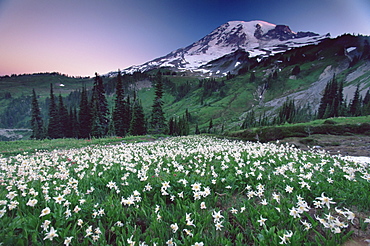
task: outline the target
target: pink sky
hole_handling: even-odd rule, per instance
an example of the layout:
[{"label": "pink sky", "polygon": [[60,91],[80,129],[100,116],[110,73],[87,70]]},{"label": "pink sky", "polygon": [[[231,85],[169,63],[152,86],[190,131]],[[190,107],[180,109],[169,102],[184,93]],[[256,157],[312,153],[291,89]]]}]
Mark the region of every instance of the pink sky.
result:
[{"label": "pink sky", "polygon": [[134,65],[138,65],[167,54],[172,51],[191,44],[206,35],[219,26],[230,20],[262,20],[275,24],[289,25],[293,31],[311,31],[321,34],[329,32],[334,36],[344,33],[355,33],[370,34],[370,0],[312,0],[308,1],[270,0],[237,0],[233,1],[223,0],[138,0],[12,0],[0,0],[0,75],[45,72],[57,72],[78,76],[91,76],[96,72],[102,74]]}]

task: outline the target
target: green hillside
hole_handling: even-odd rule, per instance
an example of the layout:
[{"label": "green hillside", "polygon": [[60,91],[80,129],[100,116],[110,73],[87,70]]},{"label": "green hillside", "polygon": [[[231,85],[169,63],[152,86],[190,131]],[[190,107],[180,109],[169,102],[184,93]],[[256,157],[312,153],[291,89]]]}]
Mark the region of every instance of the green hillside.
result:
[{"label": "green hillside", "polygon": [[53,84],[56,89],[55,92],[59,94],[60,93],[64,96],[68,95],[72,91],[79,89],[83,86],[91,87],[93,82],[91,78],[87,77],[70,77],[57,73],[40,73],[38,74],[30,74],[18,75],[6,76],[0,77],[0,98],[4,98],[6,94],[11,95],[11,97],[16,98],[22,96],[31,95],[30,90],[32,91],[33,87],[37,91],[40,96],[47,96],[50,91],[50,84]]},{"label": "green hillside", "polygon": [[[207,132],[211,118],[213,125],[212,132],[219,133],[230,131],[239,130],[247,112],[253,110],[258,118],[262,116],[272,119],[287,98],[294,100],[299,107],[309,106],[313,116],[317,110],[321,96],[327,82],[334,77],[344,84],[344,97],[348,105],[353,97],[355,89],[359,85],[360,93],[363,97],[370,86],[370,37],[345,35],[338,38],[326,40],[319,44],[297,48],[261,60],[257,57],[249,59],[237,73],[222,77],[207,78],[174,72],[169,69],[161,69],[164,86],[164,109],[167,120],[171,117],[181,117],[187,110],[190,114],[190,133],[194,133],[197,124],[201,132]],[[24,75],[0,77],[0,128],[30,128],[30,100],[33,87],[36,91],[43,116],[47,120],[48,99],[51,83],[54,87],[54,93],[63,97],[68,108],[79,108],[80,90],[84,85],[89,91],[92,87],[93,79],[68,77],[57,73],[45,73],[43,74]],[[135,91],[142,104],[147,117],[150,112],[154,97],[154,89],[151,84],[153,76],[159,71],[155,70],[144,74],[124,75],[124,92],[131,97],[135,96]],[[115,96],[114,92],[116,77],[103,77],[106,93],[110,108],[112,109]],[[229,55],[224,61],[220,59],[218,63],[228,64],[233,57]]]}]

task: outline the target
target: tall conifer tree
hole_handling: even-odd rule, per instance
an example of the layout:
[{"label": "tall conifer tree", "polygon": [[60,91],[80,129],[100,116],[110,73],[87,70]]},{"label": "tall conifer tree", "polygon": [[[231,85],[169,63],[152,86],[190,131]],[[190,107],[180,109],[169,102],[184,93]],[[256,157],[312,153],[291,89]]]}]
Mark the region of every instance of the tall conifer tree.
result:
[{"label": "tall conifer tree", "polygon": [[32,134],[32,138],[37,139],[43,139],[44,137],[43,118],[42,120],[40,108],[38,102],[36,94],[34,89],[33,88],[31,111],[31,120]]},{"label": "tall conifer tree", "polygon": [[130,124],[129,107],[126,100],[125,100],[121,73],[122,72],[118,71],[116,86],[116,93],[115,106],[113,112],[113,122],[116,136],[122,136],[122,137],[126,135],[129,129]]},{"label": "tall conifer tree", "polygon": [[59,121],[59,127],[60,137],[69,137],[67,131],[71,130],[70,129],[70,124],[69,117],[67,109],[64,105],[63,99],[61,95],[59,95],[58,113]]},{"label": "tall conifer tree", "polygon": [[370,113],[370,90],[369,88],[363,100],[362,116],[363,115],[369,115]]},{"label": "tall conifer tree", "polygon": [[208,129],[208,133],[211,133],[211,131],[213,127],[213,120],[212,117],[209,123]]},{"label": "tall conifer tree", "polygon": [[344,106],[343,93],[343,83],[338,84],[338,83],[336,79],[333,75],[333,79],[328,82],[325,88],[324,93],[321,99],[319,106],[317,118],[322,119],[326,118],[333,117],[343,116],[345,112]]},{"label": "tall conifer tree", "polygon": [[85,87],[82,88],[81,99],[79,109],[79,118],[78,116],[79,123],[78,125],[79,129],[78,134],[79,138],[88,138],[90,137],[91,127],[91,113],[87,92]]},{"label": "tall conifer tree", "polygon": [[124,102],[124,108],[125,108],[124,112],[123,119],[126,119],[123,121],[124,127],[124,128],[128,134],[130,126],[131,125],[132,115],[132,111],[133,105],[131,105],[130,98],[128,95],[126,99]]},{"label": "tall conifer tree", "polygon": [[361,114],[361,104],[362,102],[359,91],[359,85],[358,85],[355,92],[354,96],[349,107],[349,114],[352,116],[360,116]]},{"label": "tall conifer tree", "polygon": [[293,123],[295,120],[295,116],[296,118],[297,111],[294,100],[291,100],[287,98],[278,112],[278,116],[275,122],[279,124],[287,122],[289,123]]},{"label": "tall conifer tree", "polygon": [[54,85],[50,84],[50,94],[49,113],[49,121],[47,133],[48,133],[48,137],[53,139],[61,137],[59,119],[58,110],[55,98],[53,91],[53,86]]},{"label": "tall conifer tree", "polygon": [[69,112],[69,122],[68,126],[67,133],[66,137],[73,138],[78,138],[78,128],[77,115],[76,108],[74,108],[70,107]]},{"label": "tall conifer tree", "polygon": [[139,100],[135,100],[133,103],[132,116],[129,131],[130,135],[144,135],[147,133],[146,124],[143,108],[141,103]]},{"label": "tall conifer tree", "polygon": [[163,103],[162,99],[163,95],[163,85],[162,76],[160,72],[159,70],[155,77],[155,98],[152,106],[152,110],[150,124],[151,131],[156,134],[161,134],[166,133],[167,129],[166,121],[164,115],[163,108],[162,110]]},{"label": "tall conifer tree", "polygon": [[101,137],[105,136],[108,132],[109,122],[109,117],[108,119],[109,111],[108,104],[107,100],[105,96],[105,92],[102,78],[96,73],[95,76],[94,87],[93,87],[91,103],[92,114],[91,129],[91,136],[96,137]]}]

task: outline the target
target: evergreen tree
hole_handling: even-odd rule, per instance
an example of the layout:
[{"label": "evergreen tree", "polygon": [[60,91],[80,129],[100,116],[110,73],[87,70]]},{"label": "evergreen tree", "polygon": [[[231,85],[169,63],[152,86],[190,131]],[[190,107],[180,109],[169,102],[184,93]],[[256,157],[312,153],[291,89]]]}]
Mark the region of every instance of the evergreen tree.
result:
[{"label": "evergreen tree", "polygon": [[122,137],[126,135],[129,129],[128,129],[130,125],[130,120],[128,116],[128,107],[124,97],[124,93],[122,81],[122,78],[120,70],[118,72],[116,86],[116,93],[115,106],[113,112],[113,121],[115,132],[116,135]]},{"label": "evergreen tree", "polygon": [[287,98],[278,112],[278,115],[275,121],[277,124],[281,124],[286,122],[291,123],[295,122],[295,119],[297,111],[294,100],[291,100]]},{"label": "evergreen tree", "polygon": [[368,40],[366,39],[364,42],[363,52],[361,58],[364,59],[370,59],[370,45]]},{"label": "evergreen tree", "polygon": [[77,113],[76,108],[72,108],[71,106],[69,113],[69,122],[70,130],[67,131],[67,137],[72,138],[78,138],[78,131],[79,127],[78,126]]},{"label": "evergreen tree", "polygon": [[78,134],[79,138],[88,138],[90,137],[91,129],[91,113],[87,92],[85,87],[82,88],[82,89],[80,105],[79,106],[79,111],[78,118],[79,122],[78,127],[79,127]]},{"label": "evergreen tree", "polygon": [[188,135],[190,130],[189,125],[189,120],[188,122],[187,117],[185,113],[182,118],[180,118],[178,125],[179,130],[179,134],[180,136],[184,136]]},{"label": "evergreen tree", "polygon": [[175,120],[172,116],[169,120],[168,124],[169,128],[169,135],[174,136],[175,132],[175,124],[176,126]]},{"label": "evergreen tree", "polygon": [[54,95],[53,91],[53,87],[51,83],[50,86],[50,93],[49,112],[49,122],[47,131],[48,137],[53,139],[62,137],[61,136],[59,120],[58,110]]},{"label": "evergreen tree", "polygon": [[162,134],[166,133],[167,128],[164,115],[163,108],[162,110],[163,103],[162,99],[163,95],[163,84],[162,77],[160,72],[159,70],[155,78],[155,96],[154,101],[152,107],[151,117],[150,124],[151,132],[155,134]]},{"label": "evergreen tree", "polygon": [[300,71],[300,66],[298,65],[296,65],[293,69],[291,74],[294,75],[298,75],[299,74],[301,70]]},{"label": "evergreen tree", "polygon": [[273,80],[277,80],[278,78],[278,73],[276,69],[273,73],[272,78]]},{"label": "evergreen tree", "polygon": [[343,90],[344,84],[343,86],[343,81],[339,83],[338,92],[338,100],[336,101],[338,105],[336,106],[338,110],[338,114],[335,116],[345,116],[346,114],[346,107],[344,99]]},{"label": "evergreen tree", "polygon": [[213,128],[213,120],[211,119],[209,123],[208,132],[209,133],[211,133],[211,129]]},{"label": "evergreen tree", "polygon": [[270,121],[268,117],[267,117],[265,112],[262,114],[264,115],[260,115],[260,119],[258,123],[260,127],[261,126],[266,126],[270,125]]},{"label": "evergreen tree", "polygon": [[344,106],[343,93],[343,83],[338,84],[338,83],[334,76],[332,80],[329,81],[325,88],[324,93],[320,101],[317,118],[322,119],[326,118],[333,117],[343,116],[345,112]]},{"label": "evergreen tree", "polygon": [[69,131],[70,131],[70,124],[69,117],[67,109],[64,105],[62,96],[60,94],[59,97],[58,109],[59,125],[60,138],[66,137],[70,137],[71,134],[66,132]]},{"label": "evergreen tree", "polygon": [[146,124],[143,108],[141,102],[137,100],[135,100],[133,104],[132,114],[129,131],[130,135],[144,135],[147,133]]},{"label": "evergreen tree", "polygon": [[188,110],[189,109],[186,109],[185,114],[186,119],[189,123],[190,122],[192,121],[191,115]]},{"label": "evergreen tree", "polygon": [[31,122],[32,134],[31,138],[38,139],[43,139],[44,137],[43,118],[42,120],[40,108],[38,102],[36,94],[34,89],[33,88],[32,95],[31,114]]},{"label": "evergreen tree", "polygon": [[197,135],[201,133],[200,132],[198,124],[196,124],[195,131],[196,136]]},{"label": "evergreen tree", "polygon": [[[127,96],[125,101],[124,104],[125,108],[123,118],[126,119],[123,123],[124,123],[124,129],[126,129],[128,133],[130,127],[132,116],[132,112],[134,105],[131,105],[130,98],[131,97]],[[136,99],[136,92],[135,94],[135,101]]]},{"label": "evergreen tree", "polygon": [[109,111],[108,104],[107,100],[105,96],[105,92],[102,78],[96,73],[95,74],[94,84],[92,93],[91,106],[92,111],[91,116],[92,116],[91,125],[91,136],[96,137],[101,137],[105,136],[108,132],[109,122],[109,117],[108,119]]},{"label": "evergreen tree", "polygon": [[364,98],[363,103],[362,115],[370,115],[370,89],[369,89],[366,94]]},{"label": "evergreen tree", "polygon": [[359,85],[358,85],[355,92],[354,96],[350,104],[349,109],[349,114],[352,116],[360,116],[361,114],[361,100],[359,90]]},{"label": "evergreen tree", "polygon": [[246,115],[246,117],[242,124],[241,129],[245,129],[250,128],[256,126],[256,120],[254,110],[249,111]]},{"label": "evergreen tree", "polygon": [[256,79],[255,72],[251,72],[249,82],[254,82]]},{"label": "evergreen tree", "polygon": [[188,115],[186,111],[185,114],[183,116],[178,118],[178,120],[175,118],[171,117],[169,121],[169,134],[173,136],[184,136],[188,135],[190,130],[188,118],[187,119]]}]

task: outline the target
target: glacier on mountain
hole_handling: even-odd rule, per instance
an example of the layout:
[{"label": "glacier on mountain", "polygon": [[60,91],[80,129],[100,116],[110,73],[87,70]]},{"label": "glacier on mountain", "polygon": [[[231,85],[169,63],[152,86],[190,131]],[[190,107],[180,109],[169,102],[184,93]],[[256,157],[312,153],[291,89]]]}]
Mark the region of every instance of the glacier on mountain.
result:
[{"label": "glacier on mountain", "polygon": [[200,72],[206,74],[211,72],[206,65],[210,62],[237,51],[242,50],[249,53],[249,57],[258,57],[259,59],[294,48],[318,43],[330,35],[321,35],[311,32],[293,32],[288,26],[282,25],[277,25],[262,21],[230,21],[222,25],[201,39],[186,47],[178,49],[164,56],[140,65],[134,66],[122,70],[126,73],[141,72],[149,71],[153,69],[166,67],[176,71],[185,71],[189,70]]}]

